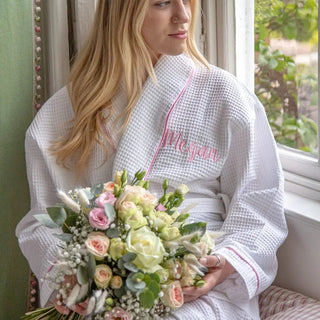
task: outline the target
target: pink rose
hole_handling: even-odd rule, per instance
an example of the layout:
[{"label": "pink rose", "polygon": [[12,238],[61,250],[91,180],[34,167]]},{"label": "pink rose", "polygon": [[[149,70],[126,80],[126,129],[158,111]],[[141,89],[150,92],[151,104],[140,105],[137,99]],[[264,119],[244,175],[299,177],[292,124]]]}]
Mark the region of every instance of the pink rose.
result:
[{"label": "pink rose", "polygon": [[116,198],[112,192],[111,192],[108,191],[101,194],[100,195],[95,201],[96,205],[101,208],[104,208],[104,206],[107,202],[108,203],[112,205],[115,203],[116,199]]},{"label": "pink rose", "polygon": [[102,208],[95,208],[89,212],[89,222],[92,227],[95,228],[102,230],[104,230],[108,229],[111,223],[106,214],[104,209]]},{"label": "pink rose", "polygon": [[174,310],[178,309],[182,306],[184,302],[184,298],[180,283],[179,281],[174,281],[169,283],[168,283],[164,289],[163,290],[164,295],[161,298],[162,303],[166,306]]},{"label": "pink rose", "polygon": [[111,192],[113,193],[115,184],[115,183],[111,181],[112,182],[108,182],[104,184],[104,187],[103,192],[108,192],[106,191]]},{"label": "pink rose", "polygon": [[91,232],[85,242],[85,244],[89,252],[93,254],[97,260],[103,260],[104,257],[108,255],[108,251],[110,243],[110,239],[104,234],[101,232]]},{"label": "pink rose", "polygon": [[107,320],[132,320],[132,315],[127,311],[119,307],[114,307],[113,309],[106,313],[104,319]]}]

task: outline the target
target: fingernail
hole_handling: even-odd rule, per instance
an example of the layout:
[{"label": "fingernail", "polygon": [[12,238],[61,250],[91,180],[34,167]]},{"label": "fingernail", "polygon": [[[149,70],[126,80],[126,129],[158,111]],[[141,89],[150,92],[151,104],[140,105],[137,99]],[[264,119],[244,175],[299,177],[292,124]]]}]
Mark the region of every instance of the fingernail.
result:
[{"label": "fingernail", "polygon": [[201,258],[200,258],[199,262],[204,265],[208,264],[207,263],[207,258],[203,257]]}]

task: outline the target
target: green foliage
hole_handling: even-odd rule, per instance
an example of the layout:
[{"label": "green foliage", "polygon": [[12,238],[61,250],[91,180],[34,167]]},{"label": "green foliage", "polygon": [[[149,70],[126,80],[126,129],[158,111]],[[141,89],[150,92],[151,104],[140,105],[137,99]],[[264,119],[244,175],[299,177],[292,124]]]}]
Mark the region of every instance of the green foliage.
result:
[{"label": "green foliage", "polygon": [[64,223],[67,217],[67,214],[64,208],[62,207],[50,207],[46,209],[49,215],[53,222],[54,222],[61,227]]},{"label": "green foliage", "polygon": [[104,209],[107,217],[109,221],[114,221],[114,220],[116,216],[116,212],[113,206],[114,205],[108,204],[110,203],[105,203],[104,205]]},{"label": "green foliage", "polygon": [[[318,16],[318,4],[316,0],[293,0],[289,1],[277,0],[255,0],[255,45],[256,59],[255,82],[255,92],[262,103],[265,107],[269,122],[277,142],[295,148],[310,152],[316,152],[317,144],[318,128],[314,121],[301,115],[298,108],[298,89],[313,88],[317,92],[318,83],[316,74],[312,74],[312,70],[308,70],[309,76],[304,76],[302,72],[307,66],[296,65],[293,58],[284,54],[279,50],[272,50],[269,44],[272,37],[278,37],[300,41],[307,41],[313,44],[317,38]],[[310,100],[314,106],[318,103],[317,94],[313,94]]]},{"label": "green foliage", "polygon": [[56,229],[54,228],[59,228],[59,225],[58,225],[52,221],[52,220],[48,214],[36,214],[38,215],[34,215],[34,218],[40,222],[40,223],[49,228]]},{"label": "green foliage", "polygon": [[154,296],[151,290],[147,288],[139,295],[139,300],[143,307],[146,308],[150,309],[153,305],[154,301]]},{"label": "green foliage", "polygon": [[75,312],[71,312],[67,315],[63,315],[57,311],[55,307],[50,306],[44,309],[42,308],[37,309],[34,311],[26,313],[26,314],[19,319],[24,320],[45,320],[49,319],[53,320],[57,319],[58,320],[80,320],[84,319],[83,317]]},{"label": "green foliage", "polygon": [[179,230],[181,235],[185,235],[193,233],[198,232],[198,236],[201,237],[203,236],[206,230],[206,227],[207,223],[203,222],[196,222],[198,223],[193,223],[181,226]]},{"label": "green foliage", "polygon": [[259,30],[260,39],[265,39],[269,36],[279,36],[288,39],[295,39],[299,41],[309,41],[317,31],[318,21],[317,17],[318,15],[318,5],[316,0],[294,0],[290,1],[276,0],[255,0],[255,26],[256,30]]}]

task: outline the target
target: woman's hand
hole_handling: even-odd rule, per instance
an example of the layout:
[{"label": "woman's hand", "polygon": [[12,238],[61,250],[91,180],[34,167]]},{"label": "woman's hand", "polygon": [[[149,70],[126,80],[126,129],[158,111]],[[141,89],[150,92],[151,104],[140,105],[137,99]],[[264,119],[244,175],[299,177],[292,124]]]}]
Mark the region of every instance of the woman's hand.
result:
[{"label": "woman's hand", "polygon": [[[221,283],[228,278],[230,274],[236,270],[232,266],[223,256],[219,255],[219,258],[217,256],[213,255],[209,255],[199,260],[201,264],[209,269],[209,272],[202,278],[206,282],[204,286],[200,287],[194,287],[196,286],[189,287],[185,287],[182,289],[184,294],[184,301],[188,302],[196,299],[202,295],[206,294],[213,288],[217,285]],[[219,264],[219,259],[220,257],[220,262]]]}]

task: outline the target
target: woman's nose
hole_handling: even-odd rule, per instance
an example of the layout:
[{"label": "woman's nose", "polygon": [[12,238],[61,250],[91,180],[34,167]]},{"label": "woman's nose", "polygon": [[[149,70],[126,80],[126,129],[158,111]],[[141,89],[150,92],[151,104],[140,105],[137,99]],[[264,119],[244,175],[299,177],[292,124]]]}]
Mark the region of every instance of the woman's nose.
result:
[{"label": "woman's nose", "polygon": [[190,19],[190,11],[184,3],[184,1],[182,0],[178,0],[174,8],[172,19],[172,22],[175,23],[187,23]]}]

